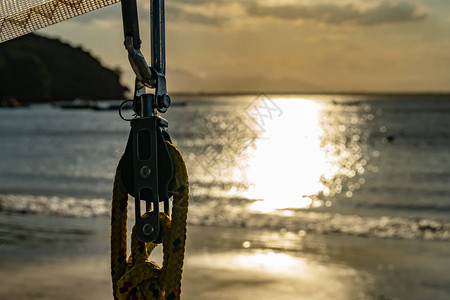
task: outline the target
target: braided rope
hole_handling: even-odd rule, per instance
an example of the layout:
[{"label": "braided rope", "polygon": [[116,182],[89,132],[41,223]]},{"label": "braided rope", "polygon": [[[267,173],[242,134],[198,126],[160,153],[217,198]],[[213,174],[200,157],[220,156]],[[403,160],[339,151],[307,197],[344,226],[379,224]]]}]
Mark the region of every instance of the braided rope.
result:
[{"label": "braided rope", "polygon": [[166,142],[175,167],[175,177],[172,213],[172,221],[165,213],[160,213],[160,217],[163,243],[163,264],[162,268],[149,260],[149,256],[158,244],[141,242],[136,236],[135,229],[133,228],[131,240],[131,256],[126,260],[127,244],[127,214],[128,194],[121,180],[120,172],[121,166],[121,161],[116,171],[113,192],[111,226],[111,271],[114,300],[139,300],[143,299],[150,300],[180,300],[182,271],[186,241],[186,232],[189,186],[186,166],[180,153],[171,143]]}]

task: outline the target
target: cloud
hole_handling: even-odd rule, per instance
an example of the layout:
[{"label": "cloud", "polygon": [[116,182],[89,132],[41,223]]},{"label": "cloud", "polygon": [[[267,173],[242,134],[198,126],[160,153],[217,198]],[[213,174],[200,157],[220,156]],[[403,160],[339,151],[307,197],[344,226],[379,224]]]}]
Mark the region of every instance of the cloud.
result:
[{"label": "cloud", "polygon": [[364,25],[372,25],[388,23],[405,22],[417,21],[424,20],[427,16],[427,14],[423,12],[419,12],[418,8],[412,4],[408,3],[403,3],[393,4],[389,2],[383,2],[378,6],[363,13],[358,21],[359,24]]},{"label": "cloud", "polygon": [[[225,0],[220,0],[214,3],[210,0],[188,0],[186,1],[177,0],[166,3],[166,22],[186,23],[193,24],[202,25],[210,27],[220,27],[230,20],[230,18],[226,16],[208,13],[208,5],[212,4],[221,7]],[[119,4],[115,4],[74,18],[73,21],[79,24],[94,24],[103,27],[111,27],[115,25],[122,24],[121,5]],[[137,1],[140,21],[147,22],[149,21],[148,14],[150,7],[149,1]]]},{"label": "cloud", "polygon": [[[220,27],[226,23],[229,19],[224,17],[216,16],[210,16],[200,13],[187,11],[180,7],[171,5],[166,7],[167,19],[169,21],[185,22],[189,23],[216,27]],[[205,0],[196,0],[192,2],[200,2]]]},{"label": "cloud", "polygon": [[[210,15],[198,9],[212,3],[210,0],[190,0],[186,1],[176,0],[177,1],[166,3],[166,20],[170,22],[174,22],[195,24],[216,27],[221,27],[230,19],[222,16]],[[117,4],[74,18],[75,22],[83,24],[91,23],[102,24],[109,24],[113,25],[122,23],[121,14],[121,6]],[[149,3],[144,1],[139,1],[138,4],[139,18],[145,21],[149,21],[147,15],[150,8]],[[220,1],[215,5],[220,5],[224,1]]]},{"label": "cloud", "polygon": [[[323,2],[312,4],[296,4],[267,6],[256,0],[246,1],[224,0],[175,0],[167,3],[166,8],[168,22],[193,24],[216,28],[223,27],[230,24],[235,19],[245,20],[245,17],[252,17],[260,20],[266,18],[288,21],[295,21],[299,20],[308,21],[331,25],[353,24],[361,26],[367,26],[405,22],[421,21],[428,17],[427,13],[423,12],[414,4],[405,2],[381,1],[370,1],[376,5],[363,6],[352,3],[342,4],[335,4],[335,2]],[[89,23],[93,21],[110,24],[116,24],[121,23],[120,5],[113,6],[96,11],[74,19],[81,23]],[[148,3],[142,4],[142,0],[138,5],[141,13],[149,10]]]},{"label": "cloud", "polygon": [[314,5],[293,5],[271,6],[264,6],[256,4],[251,4],[247,5],[247,12],[250,16],[257,17],[271,17],[277,19],[290,21],[291,20],[308,20],[333,25],[347,24],[347,23],[365,26],[404,22],[420,21],[426,18],[427,14],[419,11],[417,7],[412,4],[403,2],[399,3],[392,3],[388,1],[384,1],[375,6],[364,9],[358,7],[353,4],[340,5],[329,3],[322,3]]},{"label": "cloud", "polygon": [[179,93],[186,92],[205,92],[218,93],[235,92],[246,93],[250,92],[257,93],[261,92],[274,93],[287,93],[310,92],[320,92],[326,90],[326,87],[297,78],[289,77],[282,77],[278,78],[268,77],[261,75],[248,76],[242,75],[226,75],[222,74],[208,75],[207,80],[190,71],[182,69],[169,69],[167,75],[170,82],[170,91]]},{"label": "cloud", "polygon": [[216,1],[208,0],[173,0],[172,3],[184,4],[189,5],[202,5],[214,3],[218,4],[222,4],[226,2],[226,0],[214,0]]},{"label": "cloud", "polygon": [[96,20],[107,20],[119,22],[121,23],[121,8],[120,4],[114,4],[116,5],[111,5],[79,16],[73,19],[74,22],[83,23],[89,23]]}]

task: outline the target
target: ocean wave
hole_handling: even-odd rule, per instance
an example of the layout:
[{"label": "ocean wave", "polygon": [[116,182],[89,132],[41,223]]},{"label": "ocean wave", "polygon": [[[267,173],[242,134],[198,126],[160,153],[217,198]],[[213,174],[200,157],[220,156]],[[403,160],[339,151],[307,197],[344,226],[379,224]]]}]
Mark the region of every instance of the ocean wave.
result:
[{"label": "ocean wave", "polygon": [[92,199],[88,199],[69,197],[47,196],[26,195],[14,194],[0,194],[0,211],[27,214],[33,214],[54,215],[66,217],[88,218],[92,217],[109,216],[110,214],[110,201],[105,199],[96,198]]},{"label": "ocean wave", "polygon": [[356,207],[361,208],[368,208],[366,207],[377,209],[401,210],[406,211],[430,211],[435,212],[446,213],[450,211],[450,205],[442,204],[443,205],[430,204],[420,203],[422,204],[417,204],[395,203],[374,203],[372,204],[357,204]]},{"label": "ocean wave", "polygon": [[[242,201],[242,199],[216,199],[206,202],[193,201],[189,211],[189,224],[196,225],[222,227],[233,227],[253,229],[280,230],[302,234],[309,232],[324,234],[340,234],[367,237],[406,239],[416,239],[438,241],[450,241],[450,223],[445,221],[422,218],[410,218],[387,216],[365,216],[323,212],[284,210],[274,211],[270,213],[264,213],[251,210],[251,201]],[[93,199],[84,199],[69,197],[0,194],[0,211],[13,213],[51,215],[80,218],[109,217],[110,213],[110,200],[97,198]],[[133,201],[130,201],[130,211],[133,211]]]},{"label": "ocean wave", "polygon": [[348,215],[336,213],[297,211],[292,211],[286,210],[270,213],[258,213],[246,211],[240,211],[236,208],[216,207],[211,210],[211,205],[207,214],[204,210],[190,209],[190,223],[198,225],[215,226],[228,226],[254,229],[285,230],[289,232],[312,232],[324,234],[342,234],[355,236],[403,239],[416,239],[440,241],[450,241],[450,223],[436,220],[421,218],[409,218],[382,216],[370,216]]}]

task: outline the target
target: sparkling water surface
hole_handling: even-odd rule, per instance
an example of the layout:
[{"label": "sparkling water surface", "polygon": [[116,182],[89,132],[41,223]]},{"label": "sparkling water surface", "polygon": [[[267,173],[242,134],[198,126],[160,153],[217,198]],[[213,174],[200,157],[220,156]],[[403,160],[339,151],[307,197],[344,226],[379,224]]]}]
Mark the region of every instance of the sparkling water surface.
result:
[{"label": "sparkling water surface", "polygon": [[[368,236],[414,239],[450,240],[450,99],[442,96],[374,96],[306,95],[280,96],[262,94],[249,96],[207,97],[176,97],[173,101],[187,104],[172,107],[166,115],[173,140],[184,156],[189,169],[191,188],[190,220],[192,224],[283,230],[300,234],[308,231]],[[28,108],[0,109],[0,208],[3,213],[16,212],[82,218],[109,216],[109,205],[115,168],[124,150],[130,128],[115,111],[65,110],[49,105],[36,105]]]}]

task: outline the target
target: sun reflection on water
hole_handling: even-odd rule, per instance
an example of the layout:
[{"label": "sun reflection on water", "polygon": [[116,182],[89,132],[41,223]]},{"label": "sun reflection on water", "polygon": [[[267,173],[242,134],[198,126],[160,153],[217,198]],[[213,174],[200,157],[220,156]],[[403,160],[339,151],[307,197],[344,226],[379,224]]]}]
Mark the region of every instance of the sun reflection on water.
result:
[{"label": "sun reflection on water", "polygon": [[263,134],[255,141],[255,148],[248,148],[248,168],[246,172],[251,185],[244,196],[254,199],[261,199],[252,204],[251,209],[262,212],[270,212],[277,209],[296,208],[306,208],[314,204],[312,196],[326,189],[322,181],[332,179],[339,170],[327,158],[327,154],[321,146],[321,139],[323,132],[320,123],[321,111],[323,107],[321,103],[299,98],[295,99],[284,99],[278,103],[283,112],[282,117],[265,122]]},{"label": "sun reflection on water", "polygon": [[310,262],[305,259],[299,257],[295,257],[284,253],[278,253],[273,251],[259,250],[254,251],[244,252],[234,252],[203,255],[195,256],[190,261],[195,261],[196,267],[203,265],[205,265],[209,268],[213,267],[221,269],[230,269],[242,271],[253,271],[257,270],[259,274],[273,274],[285,276],[300,275],[311,270]]}]

